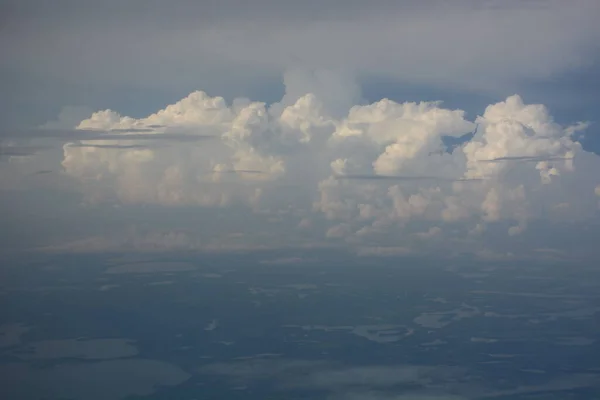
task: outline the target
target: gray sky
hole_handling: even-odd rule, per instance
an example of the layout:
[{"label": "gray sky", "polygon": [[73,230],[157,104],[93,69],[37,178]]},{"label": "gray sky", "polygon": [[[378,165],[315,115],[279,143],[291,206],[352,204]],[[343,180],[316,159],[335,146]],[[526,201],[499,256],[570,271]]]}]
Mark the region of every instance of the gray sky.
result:
[{"label": "gray sky", "polygon": [[[600,13],[598,2],[590,0],[559,1],[555,0],[507,1],[332,1],[199,1],[150,2],[144,1],[5,1],[0,42],[3,58],[1,83],[12,100],[4,107],[23,114],[19,121],[25,125],[28,113],[34,116],[45,112],[44,107],[103,104],[104,108],[126,95],[128,103],[140,102],[150,94],[157,106],[167,95],[171,101],[194,89],[208,90],[211,94],[232,97],[249,93],[266,94],[265,85],[276,85],[286,70],[299,67],[332,69],[354,74],[364,80],[378,77],[431,90],[437,88],[504,96],[517,92],[526,82],[551,81],[596,64],[600,34],[596,21]],[[87,104],[68,103],[79,99]]]}]

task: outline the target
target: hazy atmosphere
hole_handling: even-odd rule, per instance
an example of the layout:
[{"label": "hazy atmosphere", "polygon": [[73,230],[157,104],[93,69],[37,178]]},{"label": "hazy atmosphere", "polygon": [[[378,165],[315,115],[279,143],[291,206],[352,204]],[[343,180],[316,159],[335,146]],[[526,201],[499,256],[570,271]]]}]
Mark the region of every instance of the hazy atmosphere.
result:
[{"label": "hazy atmosphere", "polygon": [[8,399],[347,399],[351,400],[523,398],[590,399],[600,396],[600,362],[591,358],[600,341],[600,247],[600,3],[595,0],[345,0],[200,0],[148,1],[0,0],[0,374],[14,378],[3,396]]}]

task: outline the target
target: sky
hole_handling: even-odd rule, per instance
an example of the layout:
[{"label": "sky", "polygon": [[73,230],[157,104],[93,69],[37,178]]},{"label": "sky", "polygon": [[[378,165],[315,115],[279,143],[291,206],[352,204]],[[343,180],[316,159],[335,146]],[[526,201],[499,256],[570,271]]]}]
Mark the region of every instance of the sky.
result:
[{"label": "sky", "polygon": [[219,252],[291,249],[337,248],[363,256],[391,257],[417,254],[450,257],[466,255],[484,258],[589,259],[599,254],[594,239],[600,232],[600,144],[596,105],[600,102],[600,4],[594,0],[549,0],[305,1],[269,0],[171,1],[12,0],[0,2],[0,192],[0,251],[54,252]]}]

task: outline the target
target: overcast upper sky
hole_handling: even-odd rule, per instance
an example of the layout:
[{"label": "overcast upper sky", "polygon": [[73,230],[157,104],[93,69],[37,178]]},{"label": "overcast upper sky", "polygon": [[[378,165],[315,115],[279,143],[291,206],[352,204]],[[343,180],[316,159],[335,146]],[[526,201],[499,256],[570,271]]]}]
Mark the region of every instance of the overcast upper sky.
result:
[{"label": "overcast upper sky", "polygon": [[483,257],[593,257],[593,236],[599,232],[600,176],[600,133],[595,120],[599,97],[600,3],[594,0],[303,1],[159,1],[23,0],[0,2],[0,121],[1,247],[6,250],[35,248],[41,251],[193,250],[218,251],[288,247],[292,248],[339,247],[365,255],[441,254],[473,253]]}]

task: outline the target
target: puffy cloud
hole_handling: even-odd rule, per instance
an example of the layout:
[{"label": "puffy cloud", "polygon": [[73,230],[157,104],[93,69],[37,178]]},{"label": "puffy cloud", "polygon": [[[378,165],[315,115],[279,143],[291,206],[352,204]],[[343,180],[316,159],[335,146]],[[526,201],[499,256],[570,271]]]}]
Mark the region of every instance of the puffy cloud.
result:
[{"label": "puffy cloud", "polygon": [[[196,91],[180,101],[144,118],[127,117],[110,110],[97,112],[76,127],[81,130],[100,129],[113,132],[108,140],[65,144],[63,166],[67,174],[81,181],[85,192],[95,199],[111,198],[127,203],[151,203],[165,205],[229,206],[236,203],[246,205],[257,211],[298,216],[293,226],[330,238],[363,243],[363,253],[400,254],[416,240],[436,237],[449,226],[472,236],[484,234],[490,226],[502,226],[510,237],[523,233],[533,219],[590,217],[594,213],[597,200],[593,194],[600,195],[599,179],[588,171],[598,170],[600,158],[582,150],[573,133],[588,127],[583,122],[568,127],[557,124],[544,105],[526,104],[517,94],[488,107],[473,121],[466,120],[464,111],[447,109],[439,102],[399,103],[386,99],[370,104],[351,106],[347,100],[361,98],[355,86],[330,74],[304,75],[296,71],[286,76],[288,92],[280,102],[269,105],[240,98],[228,105],[223,98]],[[146,135],[207,135],[215,140],[184,143],[175,140],[160,148],[140,146],[125,135],[143,129]],[[471,132],[473,138],[444,152],[444,137],[460,138]],[[312,89],[316,93],[303,93],[302,86]]]},{"label": "puffy cloud", "polygon": [[[126,202],[145,202],[176,205],[181,204],[224,205],[236,199],[252,203],[260,196],[264,183],[278,179],[285,173],[285,163],[279,154],[285,145],[292,145],[309,141],[283,118],[274,120],[269,116],[263,103],[234,104],[231,108],[227,106],[223,98],[217,97],[213,98],[202,92],[195,92],[180,101],[145,118],[137,119],[122,116],[111,110],[97,112],[79,124],[78,129],[97,129],[121,132],[125,135],[138,129],[149,130],[148,134],[166,134],[184,131],[191,135],[213,135],[221,140],[207,141],[197,145],[171,143],[172,147],[160,149],[145,149],[133,148],[134,143],[126,140],[95,141],[92,145],[82,140],[83,145],[65,144],[63,166],[68,174],[89,181],[112,180],[119,199]],[[295,108],[296,114],[311,113],[311,105],[303,109],[304,97],[289,108]],[[238,178],[248,184],[239,184]]]},{"label": "puffy cloud", "polygon": [[[477,218],[486,223],[496,222],[502,219],[512,219],[516,224],[510,228],[510,235],[518,234],[525,228],[527,219],[531,217],[528,192],[529,187],[549,184],[561,174],[573,172],[575,154],[581,153],[581,146],[571,138],[574,131],[583,129],[585,125],[562,127],[555,122],[543,105],[526,105],[519,96],[511,96],[505,101],[488,106],[483,115],[476,120],[477,132],[471,140],[451,153],[436,152],[442,145],[442,135],[460,136],[476,126],[465,119],[463,111],[442,109],[439,103],[399,104],[386,100],[371,105],[354,107],[330,139],[337,158],[331,165],[332,172],[337,175],[361,173],[375,175],[407,174],[415,178],[439,177],[438,182],[423,182],[411,188],[381,185],[374,187],[372,183],[347,185],[328,180],[322,181],[320,208],[330,219],[346,218],[350,213],[364,220],[371,218],[379,225],[403,223],[414,218],[439,219],[449,222]],[[444,183],[445,178],[457,180],[450,186]],[[537,161],[533,163],[512,162],[524,159]],[[536,170],[539,175],[538,182],[534,181]]]},{"label": "puffy cloud", "polygon": [[[544,182],[549,183],[552,177],[560,174],[561,164],[563,169],[573,169],[570,161],[575,151],[581,150],[581,146],[570,137],[578,129],[584,128],[580,125],[563,128],[554,122],[547,109],[542,105],[525,105],[519,96],[515,95],[510,97],[505,101],[487,107],[483,115],[478,120],[483,126],[473,140],[465,145],[463,150],[467,160],[467,171],[465,175],[469,177],[483,177],[498,176],[511,167],[509,162],[484,162],[489,160],[504,161],[521,158],[540,159],[536,166]],[[553,162],[558,156],[566,159]]]}]

